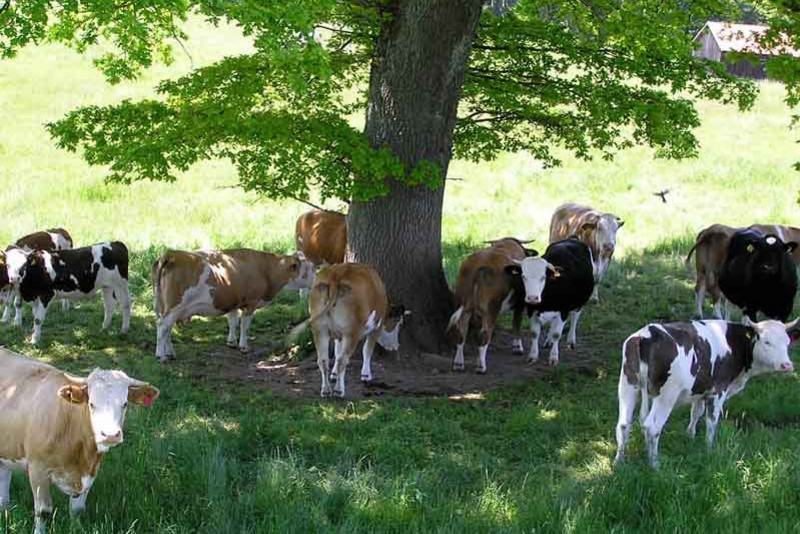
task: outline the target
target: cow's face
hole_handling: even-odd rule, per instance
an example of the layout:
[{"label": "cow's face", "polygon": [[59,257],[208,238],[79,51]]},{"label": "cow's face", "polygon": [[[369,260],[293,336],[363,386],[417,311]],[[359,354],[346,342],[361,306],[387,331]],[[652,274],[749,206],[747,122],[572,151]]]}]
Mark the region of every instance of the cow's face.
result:
[{"label": "cow's face", "polygon": [[797,243],[784,243],[776,236],[770,235],[765,238],[765,245],[752,251],[757,254],[756,268],[760,274],[767,275],[774,275],[780,272],[782,267],[791,254],[797,247]]},{"label": "cow's face", "polygon": [[753,350],[754,364],[763,369],[773,371],[792,372],[795,368],[789,357],[789,347],[791,340],[788,332],[793,330],[798,321],[787,324],[769,319],[755,324],[745,317],[744,324],[753,328],[756,336]]},{"label": "cow's face", "polygon": [[151,406],[159,394],[159,390],[146,383],[131,378],[121,371],[94,370],[86,379],[69,377],[71,383],[59,389],[59,395],[70,403],[87,405],[92,429],[98,451],[104,453],[123,442],[123,434],[122,429],[129,402],[144,406]]},{"label": "cow's face", "polygon": [[543,291],[548,278],[554,278],[560,276],[559,270],[542,258],[536,257],[529,257],[521,261],[507,267],[505,273],[515,276],[520,276],[522,280],[525,292],[525,303],[534,305],[541,303]]},{"label": "cow's face", "polygon": [[597,220],[596,235],[596,245],[602,257],[611,257],[615,251],[616,245],[616,236],[618,229],[625,223],[620,218],[610,214],[605,214]]},{"label": "cow's face", "polygon": [[28,254],[23,249],[17,248],[13,248],[5,252],[5,258],[6,270],[9,283],[14,284],[19,284],[26,271],[28,259]]},{"label": "cow's face", "polygon": [[288,271],[290,279],[284,288],[289,289],[311,289],[315,278],[315,272],[314,265],[308,261],[303,253],[298,251],[293,256],[287,256],[282,259],[282,263]]}]

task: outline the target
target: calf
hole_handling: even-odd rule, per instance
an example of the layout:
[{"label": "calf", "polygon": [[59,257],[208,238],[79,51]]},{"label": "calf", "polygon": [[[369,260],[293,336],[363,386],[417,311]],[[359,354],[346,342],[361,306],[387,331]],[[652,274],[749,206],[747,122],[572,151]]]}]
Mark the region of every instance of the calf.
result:
[{"label": "calf", "polygon": [[447,335],[457,346],[453,364],[453,371],[464,371],[464,350],[470,322],[480,323],[480,342],[477,372],[483,374],[487,369],[486,356],[499,313],[513,311],[514,353],[522,354],[524,349],[520,333],[520,329],[524,304],[524,293],[517,263],[528,257],[533,257],[539,254],[534,250],[525,248],[522,242],[514,238],[504,238],[490,242],[490,247],[472,253],[463,262],[460,267],[455,289],[456,310],[450,318]]},{"label": "calf", "polygon": [[347,242],[347,231],[346,216],[340,213],[321,210],[313,210],[303,214],[297,219],[295,235],[296,248],[304,254],[306,258],[316,266],[321,266],[339,263],[343,263]]},{"label": "calf", "polygon": [[567,203],[558,207],[551,218],[549,242],[552,243],[563,240],[575,235],[591,249],[594,280],[593,300],[599,300],[598,291],[599,285],[607,270],[615,250],[617,231],[624,225],[624,221],[618,216],[608,213],[602,213],[590,207],[572,203]]},{"label": "calf", "polygon": [[103,295],[104,311],[103,330],[110,326],[114,309],[119,302],[122,309],[122,335],[129,331],[131,305],[128,287],[128,249],[122,242],[107,242],[91,246],[51,252],[43,251],[33,251],[29,253],[19,282],[20,295],[25,302],[32,302],[34,311],[34,325],[32,339],[32,344],[38,344],[41,336],[41,330],[49,304],[55,298],[75,300],[86,298],[101,290]]},{"label": "calf", "polygon": [[547,272],[532,258],[525,259],[520,266],[520,273],[524,287],[526,308],[531,318],[532,340],[528,360],[531,364],[539,359],[539,338],[543,324],[548,326],[545,348],[550,348],[549,363],[554,366],[559,360],[559,343],[567,316],[572,313],[571,327],[568,336],[568,343],[574,347],[576,343],[576,330],[581,311],[593,293],[594,283],[592,256],[591,248],[574,236],[567,239],[550,244],[542,257],[547,267]]},{"label": "calf", "polygon": [[[695,290],[696,298],[697,318],[703,318],[703,303],[707,293],[711,298],[714,309],[714,317],[723,318],[723,308],[726,304],[726,299],[719,286],[719,279],[723,265],[727,257],[730,240],[734,233],[743,229],[719,224],[714,224],[699,232],[695,244],[690,250],[685,261],[687,266],[695,254],[696,278]],[[754,224],[747,228],[758,231],[765,235],[773,234],[779,237],[784,242],[800,242],[800,228],[779,225],[761,224]],[[795,249],[792,254],[792,259],[796,265],[800,265],[800,249]],[[726,307],[725,315],[728,315]]]},{"label": "calf", "polygon": [[731,238],[726,259],[721,270],[719,285],[726,298],[744,312],[754,322],[759,310],[770,318],[786,321],[791,313],[797,288],[797,271],[790,255],[798,246],[797,242],[784,243],[775,235],[763,236],[759,231],[747,229],[736,232]]},{"label": "calf", "polygon": [[[35,232],[22,237],[6,249],[10,256],[8,268],[11,272],[11,277],[17,281],[4,292],[0,294],[0,299],[4,306],[1,322],[8,322],[12,306],[16,310],[14,322],[16,326],[22,326],[22,309],[18,287],[19,271],[24,264],[28,253],[35,250],[41,250],[49,252],[72,249],[73,241],[69,233],[61,227],[44,231]],[[62,302],[62,309],[67,310],[70,302],[64,298]],[[3,288],[0,284],[0,292]]]},{"label": "calf", "polygon": [[[331,395],[331,381],[334,382],[333,393],[340,397],[345,397],[345,376],[348,363],[360,340],[364,338],[361,380],[367,382],[372,381],[371,360],[376,343],[388,350],[399,350],[399,331],[405,314],[400,306],[390,310],[383,282],[375,270],[366,264],[352,263],[343,263],[326,267],[319,272],[309,295],[310,322],[317,354],[317,361],[322,380],[321,397]],[[329,376],[329,350],[331,337],[334,341],[335,360]]]},{"label": "calf", "polygon": [[157,324],[156,357],[163,361],[175,355],[171,335],[173,325],[179,321],[187,321],[194,316],[215,316],[227,314],[229,329],[227,346],[237,347],[236,329],[241,325],[238,340],[238,349],[244,353],[249,351],[247,336],[255,311],[269,304],[279,292],[285,289],[299,289],[311,287],[314,277],[313,265],[299,252],[288,257],[249,249],[233,249],[219,251],[201,251],[195,252],[169,251],[153,264],[152,276]]},{"label": "calf", "polygon": [[0,510],[10,505],[10,489],[12,470],[27,471],[33,495],[35,514],[34,534],[46,534],[48,517],[54,512],[50,490],[51,483],[70,497],[70,509],[74,516],[85,510],[86,500],[105,454],[124,441],[122,430],[128,403],[150,407],[159,395],[158,389],[146,383],[129,377],[122,371],[95,370],[86,378],[69,375],[51,366],[0,348],[0,431]]},{"label": "calf", "polygon": [[793,330],[798,321],[786,324],[772,320],[754,323],[745,317],[744,324],[736,324],[718,320],[648,325],[627,338],[623,345],[622,363],[618,385],[619,419],[616,428],[617,449],[615,465],[623,459],[638,396],[641,395],[640,419],[644,432],[650,464],[654,468],[658,469],[658,443],[661,432],[671,412],[676,405],[691,404],[691,417],[687,432],[693,439],[699,418],[706,412],[706,439],[709,446],[713,444],[716,429],[725,401],[741,391],[751,377],[772,371],[791,372],[794,368],[788,354],[790,339],[789,330],[795,340],[799,333]]}]

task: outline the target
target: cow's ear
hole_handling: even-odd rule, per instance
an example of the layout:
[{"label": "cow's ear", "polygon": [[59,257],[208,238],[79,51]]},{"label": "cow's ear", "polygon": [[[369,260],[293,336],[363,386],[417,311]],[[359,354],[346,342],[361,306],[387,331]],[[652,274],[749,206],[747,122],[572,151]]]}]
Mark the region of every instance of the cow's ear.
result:
[{"label": "cow's ear", "polygon": [[141,382],[137,382],[130,385],[128,389],[128,402],[147,407],[150,407],[160,394],[158,389],[148,384]]},{"label": "cow's ear", "polygon": [[594,230],[597,228],[597,221],[590,221],[592,222],[587,222],[582,225],[581,227],[581,231]]},{"label": "cow's ear", "polygon": [[83,404],[88,402],[88,387],[85,385],[73,384],[69,384],[59,388],[58,395],[65,400],[73,404]]},{"label": "cow's ear", "polygon": [[521,276],[522,272],[522,267],[518,264],[510,264],[512,265],[507,265],[504,270],[507,275],[512,276]]},{"label": "cow's ear", "polygon": [[552,279],[559,278],[565,270],[559,266],[555,266],[549,263],[547,267],[548,271],[548,278]]},{"label": "cow's ear", "polygon": [[625,221],[619,217],[616,217],[617,225],[618,223],[618,228],[621,228],[625,223]]},{"label": "cow's ear", "polygon": [[785,243],[785,248],[787,252],[792,253],[796,250],[798,246],[798,242],[787,242],[789,243]]},{"label": "cow's ear", "polygon": [[528,248],[523,248],[526,257],[535,257],[539,255],[539,253],[537,250]]}]

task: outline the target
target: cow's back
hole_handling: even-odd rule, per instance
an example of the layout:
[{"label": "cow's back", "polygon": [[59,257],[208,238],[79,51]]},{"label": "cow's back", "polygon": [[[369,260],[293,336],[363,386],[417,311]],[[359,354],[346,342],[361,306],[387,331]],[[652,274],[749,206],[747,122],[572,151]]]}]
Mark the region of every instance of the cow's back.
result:
[{"label": "cow's back", "polygon": [[543,257],[551,264],[560,269],[559,277],[548,278],[543,291],[541,307],[542,311],[571,310],[580,308],[588,301],[594,288],[594,281],[592,259],[592,254],[588,245],[576,238],[570,238],[550,244]]},{"label": "cow's back", "polygon": [[311,262],[317,265],[325,263],[334,264],[343,262],[347,243],[347,231],[346,216],[339,213],[320,210],[314,210],[303,214],[297,219],[295,237],[297,250],[302,251]]},{"label": "cow's back", "polygon": [[19,238],[13,245],[28,250],[42,250],[50,252],[54,251],[71,249],[73,246],[73,241],[69,233],[64,228],[54,228],[43,231],[38,231]]},{"label": "cow's back", "polygon": [[353,263],[342,263],[326,267],[317,274],[310,296],[310,310],[313,317],[330,305],[330,314],[336,316],[337,327],[347,327],[346,323],[352,321],[362,327],[374,311],[376,321],[383,322],[388,311],[388,299],[383,281],[374,269],[365,264]]},{"label": "cow's back", "polygon": [[554,212],[551,218],[549,242],[552,243],[565,239],[573,235],[577,235],[586,243],[587,236],[581,236],[581,228],[586,221],[587,216],[591,214],[600,215],[593,208],[575,203],[567,203],[558,207]]},{"label": "cow's back", "polygon": [[461,264],[455,288],[456,301],[457,307],[471,302],[474,295],[474,287],[479,271],[484,271],[488,270],[493,276],[502,276],[505,268],[514,263],[514,259],[520,261],[524,258],[524,251],[521,257],[513,258],[503,253],[492,248],[488,248],[471,253]]}]

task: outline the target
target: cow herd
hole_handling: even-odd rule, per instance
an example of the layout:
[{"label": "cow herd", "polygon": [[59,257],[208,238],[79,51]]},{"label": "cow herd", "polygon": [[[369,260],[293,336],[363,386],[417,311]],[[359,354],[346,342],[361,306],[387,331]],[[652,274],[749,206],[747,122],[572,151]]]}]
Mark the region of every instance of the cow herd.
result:
[{"label": "cow herd", "polygon": [[[658,468],[658,442],[661,431],[675,405],[692,404],[688,434],[694,437],[698,421],[705,413],[707,442],[713,443],[716,426],[726,400],[741,391],[752,376],[772,371],[792,372],[789,345],[800,337],[798,321],[788,322],[797,289],[800,229],[771,224],[736,228],[716,224],[700,232],[686,262],[695,256],[697,319],[692,321],[647,325],[624,340],[618,391],[619,409],[616,462],[622,461],[637,403],[651,465]],[[269,304],[280,291],[293,289],[308,293],[309,319],[295,330],[311,326],[321,378],[321,396],[345,397],[345,374],[351,357],[361,343],[363,360],[360,380],[372,382],[371,360],[376,345],[397,351],[401,324],[408,313],[399,302],[390,303],[381,276],[370,265],[344,262],[347,245],[346,216],[317,209],[300,216],[295,229],[296,253],[283,255],[248,249],[212,251],[168,251],[153,264],[151,273],[156,321],[156,357],[163,362],[176,356],[171,334],[174,324],[196,317],[226,315],[229,327],[227,345],[248,353],[248,333],[255,311]],[[552,366],[559,362],[559,345],[566,322],[571,322],[566,344],[575,347],[580,313],[597,292],[615,251],[617,233],[624,223],[618,216],[575,204],[563,204],[551,217],[549,244],[542,255],[514,236],[496,239],[464,259],[453,288],[454,310],[444,335],[455,344],[452,371],[465,372],[465,351],[470,331],[477,336],[477,373],[488,373],[488,351],[500,314],[512,313],[513,352],[526,352],[521,330],[524,315],[529,316],[531,333],[527,361],[536,362],[542,345]],[[123,441],[122,428],[128,403],[151,407],[159,390],[120,371],[94,371],[87,377],[77,377],[0,347],[0,510],[9,504],[11,469],[26,469],[34,496],[36,534],[44,534],[52,507],[50,488],[53,484],[71,497],[71,511],[78,514],[83,508],[104,453]],[[59,298],[67,311],[70,301],[102,293],[104,308],[103,329],[110,327],[114,310],[121,308],[123,335],[129,330],[131,303],[128,286],[128,248],[118,241],[77,248],[66,230],[53,229],[24,236],[0,254],[0,303],[4,305],[2,320],[22,327],[24,301],[33,308],[32,344],[40,343],[47,308]],[[712,299],[715,320],[702,319],[706,294]],[[730,303],[743,311],[743,323],[729,322]],[[767,318],[757,323],[759,311]]]}]

